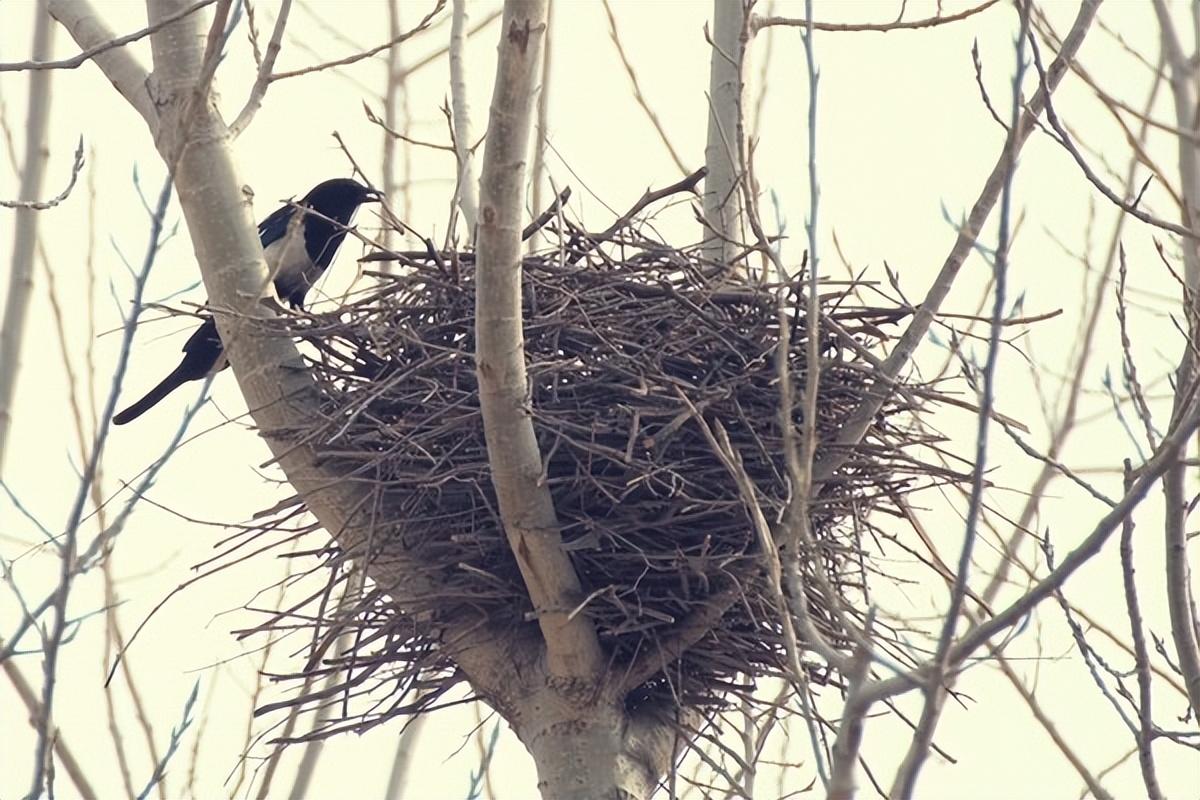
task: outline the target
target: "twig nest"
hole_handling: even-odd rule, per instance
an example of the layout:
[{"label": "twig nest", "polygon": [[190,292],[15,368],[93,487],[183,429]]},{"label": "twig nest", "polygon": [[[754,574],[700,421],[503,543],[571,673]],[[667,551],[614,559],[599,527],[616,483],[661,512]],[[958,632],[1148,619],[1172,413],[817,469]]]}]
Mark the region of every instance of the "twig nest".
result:
[{"label": "twig nest", "polygon": [[[790,416],[798,438],[815,425],[819,455],[872,384],[874,371],[863,355],[902,310],[853,308],[851,286],[831,287],[821,306],[842,330],[822,329],[818,418],[805,420],[799,404],[808,367],[801,286],[771,286],[705,278],[696,254],[646,242],[605,249],[578,235],[561,248],[524,258],[524,330],[529,379],[529,405],[565,546],[585,588],[575,611],[592,619],[617,670],[661,646],[720,603],[715,625],[630,697],[632,703],[665,692],[689,707],[720,703],[748,678],[786,672],[777,608],[764,580],[763,559],[747,510],[728,468],[713,451],[689,404],[712,426],[722,425],[755,487],[757,502],[772,525],[780,521],[793,489],[785,466],[776,352],[780,331],[780,292],[790,333],[789,372],[797,402]],[[333,313],[306,319],[302,333],[320,348],[312,364],[325,397],[328,422],[311,436],[328,458],[341,462],[348,480],[372,480],[378,492],[381,542],[393,538],[439,577],[443,595],[424,599],[419,615],[432,623],[411,628],[414,639],[436,640],[437,621],[475,614],[497,629],[532,624],[534,614],[501,526],[488,464],[473,355],[475,295],[471,252],[407,252],[396,275],[381,275],[377,289]],[[873,528],[869,512],[906,488],[919,467],[901,451],[910,438],[896,402],[879,414],[862,445],[814,499],[810,525],[820,553],[801,553],[802,568],[810,574],[821,564],[835,597],[810,590],[807,603],[816,623],[836,646],[849,646],[841,621],[865,614],[862,588],[870,565],[862,542]],[[437,659],[436,650],[411,642],[396,659]],[[370,628],[380,627],[376,603]]]}]

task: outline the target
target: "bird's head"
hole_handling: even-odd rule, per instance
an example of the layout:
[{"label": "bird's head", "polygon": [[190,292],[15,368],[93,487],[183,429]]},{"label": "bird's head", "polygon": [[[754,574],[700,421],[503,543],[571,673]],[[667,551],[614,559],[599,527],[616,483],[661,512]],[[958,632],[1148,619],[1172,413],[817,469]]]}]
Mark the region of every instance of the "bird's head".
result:
[{"label": "bird's head", "polygon": [[364,203],[382,201],[382,195],[378,190],[368,187],[352,179],[340,178],[325,181],[317,185],[302,199],[301,203],[311,208],[320,214],[347,224],[359,206]]}]

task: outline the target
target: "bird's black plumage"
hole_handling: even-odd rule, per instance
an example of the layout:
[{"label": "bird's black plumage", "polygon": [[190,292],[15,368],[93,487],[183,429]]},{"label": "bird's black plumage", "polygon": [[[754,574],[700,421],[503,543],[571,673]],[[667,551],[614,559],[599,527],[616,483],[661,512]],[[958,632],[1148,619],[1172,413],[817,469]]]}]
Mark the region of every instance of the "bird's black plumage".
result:
[{"label": "bird's black plumage", "polygon": [[[302,309],[307,292],[333,260],[346,234],[346,228],[361,204],[381,199],[378,192],[350,179],[332,179],[317,185],[297,203],[283,206],[267,217],[257,228],[278,297],[296,309]],[[113,417],[114,424],[123,425],[140,416],[185,382],[202,379],[226,366],[223,347],[213,318],[208,316],[183,346],[184,357],[178,366],[142,398]],[[300,221],[298,230],[291,227],[295,214],[305,209],[312,209]],[[289,235],[289,230],[297,230],[296,235]]]}]

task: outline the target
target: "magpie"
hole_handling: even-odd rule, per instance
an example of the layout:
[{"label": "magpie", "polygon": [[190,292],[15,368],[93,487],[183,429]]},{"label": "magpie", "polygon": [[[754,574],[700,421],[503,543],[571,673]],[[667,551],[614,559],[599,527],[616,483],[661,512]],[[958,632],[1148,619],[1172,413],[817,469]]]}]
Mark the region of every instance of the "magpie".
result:
[{"label": "magpie", "polygon": [[[278,297],[294,309],[303,310],[307,292],[332,262],[346,234],[347,227],[361,204],[382,200],[380,193],[351,179],[333,179],[318,184],[297,203],[284,205],[265,219],[257,228],[263,252]],[[123,425],[139,417],[184,383],[204,378],[228,366],[214,317],[208,315],[183,346],[183,358],[177,367],[142,398],[113,417],[113,424]],[[303,240],[301,244],[299,233],[289,235],[289,228],[298,210],[303,215],[299,222]]]}]

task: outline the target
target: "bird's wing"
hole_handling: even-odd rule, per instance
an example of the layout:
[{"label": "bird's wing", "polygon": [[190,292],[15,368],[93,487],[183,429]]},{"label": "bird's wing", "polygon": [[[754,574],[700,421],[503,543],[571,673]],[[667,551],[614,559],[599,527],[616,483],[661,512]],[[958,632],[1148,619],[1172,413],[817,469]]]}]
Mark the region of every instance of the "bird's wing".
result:
[{"label": "bird's wing", "polygon": [[284,205],[275,211],[259,224],[258,229],[261,246],[265,248],[286,235],[288,224],[296,207],[289,205]]},{"label": "bird's wing", "polygon": [[181,349],[184,353],[203,352],[220,352],[223,348],[217,330],[215,320],[211,317],[205,317],[203,322],[186,341]]}]

